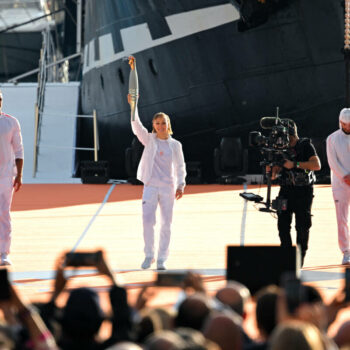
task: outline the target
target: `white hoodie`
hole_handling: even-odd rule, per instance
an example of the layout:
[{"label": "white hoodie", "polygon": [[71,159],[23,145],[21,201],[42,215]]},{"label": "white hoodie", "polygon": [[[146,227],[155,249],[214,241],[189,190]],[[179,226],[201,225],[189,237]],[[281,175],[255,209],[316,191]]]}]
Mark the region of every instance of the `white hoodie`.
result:
[{"label": "white hoodie", "polygon": [[[137,179],[147,185],[151,177],[157,148],[156,137],[156,133],[149,133],[147,129],[143,125],[139,118],[138,111],[136,108],[135,115],[135,120],[131,122],[132,130],[139,140],[145,147],[137,171]],[[172,152],[173,166],[172,172],[175,179],[175,188],[183,191],[185,184],[185,180],[186,174],[184,158],[181,143],[173,138],[169,135],[168,142]]]},{"label": "white hoodie", "polygon": [[[327,155],[328,161],[331,171],[331,175],[332,187],[337,189],[340,188],[348,188],[349,186],[345,183],[343,179],[346,175],[350,174],[350,135],[345,134],[342,130],[340,125],[340,129],[334,132],[328,136],[327,141]],[[349,124],[350,121],[350,109],[343,109],[340,113],[339,120]]]},{"label": "white hoodie", "polygon": [[13,117],[4,113],[0,112],[0,178],[10,178],[16,175],[17,170],[15,164],[15,159],[23,159],[23,148],[22,139],[19,122]]}]

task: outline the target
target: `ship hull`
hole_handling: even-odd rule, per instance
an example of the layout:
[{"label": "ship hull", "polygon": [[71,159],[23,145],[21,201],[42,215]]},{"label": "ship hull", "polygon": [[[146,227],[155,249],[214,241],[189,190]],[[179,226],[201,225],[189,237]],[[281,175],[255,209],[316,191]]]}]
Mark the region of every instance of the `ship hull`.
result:
[{"label": "ship hull", "polygon": [[[338,112],[344,105],[344,62],[342,52],[342,10],[340,1],[296,0],[280,10],[271,14],[267,22],[257,27],[240,32],[234,6],[227,1],[210,1],[211,7],[232,6],[232,21],[167,41],[166,26],[152,32],[154,42],[164,37],[164,42],[139,51],[125,48],[128,44],[121,35],[124,50],[118,50],[118,40],[114,40],[114,55],[118,58],[102,64],[103,36],[111,30],[113,38],[118,37],[101,19],[100,28],[107,28],[105,33],[90,28],[89,33],[102,33],[98,36],[85,36],[85,42],[95,44],[86,47],[85,54],[89,56],[90,62],[85,61],[82,85],[82,108],[84,113],[88,114],[97,109],[100,145],[99,158],[110,162],[112,178],[125,178],[125,149],[130,146],[133,137],[130,126],[130,110],[127,102],[129,66],[118,54],[132,54],[136,57],[140,84],[139,113],[146,127],[151,131],[151,120],[155,112],[163,111],[170,115],[175,137],[182,142],[186,161],[199,161],[202,165],[205,181],[212,181],[215,177],[213,166],[213,152],[223,135],[240,136],[247,147],[249,131],[256,130],[261,117],[274,114],[278,105],[281,117],[292,118],[297,122],[300,136],[324,137],[338,127]],[[187,1],[188,8],[166,12],[165,8],[154,9],[169,23],[172,16],[206,9],[203,5],[195,7],[196,1]],[[81,145],[92,144],[92,128],[87,121],[81,123],[79,132]],[[88,1],[86,15],[97,13],[103,18],[103,11],[94,7],[98,5]],[[129,15],[128,30],[142,23],[140,14],[134,17]],[[121,10],[117,23],[123,23],[124,18]],[[138,5],[152,2],[140,0],[132,2]],[[256,164],[250,164],[250,171],[256,171]],[[92,46],[95,50],[94,55],[90,54]],[[78,158],[85,158],[86,154],[80,154]],[[109,6],[102,6],[103,10],[107,10]],[[122,32],[121,25],[116,30]],[[86,17],[85,27],[89,23]]]}]

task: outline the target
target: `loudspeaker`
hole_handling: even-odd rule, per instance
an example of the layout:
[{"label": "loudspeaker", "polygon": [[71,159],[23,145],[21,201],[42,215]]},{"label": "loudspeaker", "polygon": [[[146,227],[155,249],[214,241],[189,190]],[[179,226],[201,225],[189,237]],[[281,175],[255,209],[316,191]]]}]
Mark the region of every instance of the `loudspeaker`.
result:
[{"label": "loudspeaker", "polygon": [[226,279],[238,281],[246,286],[250,291],[253,294],[261,288],[270,284],[280,285],[282,275],[287,271],[299,278],[300,262],[300,250],[295,246],[291,247],[269,246],[227,246],[227,260]]},{"label": "loudspeaker", "polygon": [[87,184],[104,184],[108,182],[109,178],[109,162],[107,161],[81,161],[80,169],[81,171],[81,179],[82,183]]},{"label": "loudspeaker", "polygon": [[193,161],[188,161],[190,162],[186,162],[186,173],[187,171],[186,182],[188,184],[200,184],[203,182],[202,179],[202,175],[201,162]]}]

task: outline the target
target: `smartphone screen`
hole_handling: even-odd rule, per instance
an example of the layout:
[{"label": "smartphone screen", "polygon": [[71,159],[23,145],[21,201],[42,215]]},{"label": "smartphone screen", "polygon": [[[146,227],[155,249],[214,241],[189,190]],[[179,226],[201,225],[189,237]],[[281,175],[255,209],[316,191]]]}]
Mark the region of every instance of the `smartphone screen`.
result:
[{"label": "smartphone screen", "polygon": [[96,264],[100,261],[102,254],[101,250],[97,252],[81,252],[67,253],[65,262],[66,266],[71,266],[75,267],[82,266],[96,266]]},{"label": "smartphone screen", "polygon": [[183,273],[158,273],[157,276],[156,284],[157,286],[172,287],[180,286],[184,280],[186,275]]},{"label": "smartphone screen", "polygon": [[345,301],[350,301],[350,268],[346,268],[345,271],[344,275],[345,281]]},{"label": "smartphone screen", "polygon": [[0,271],[0,300],[6,300],[10,299],[10,286],[8,278],[8,273],[7,269],[3,268],[1,268]]},{"label": "smartphone screen", "polygon": [[284,288],[286,296],[287,307],[289,312],[293,313],[295,310],[301,303],[304,300],[303,295],[303,289],[301,281],[299,278],[297,278],[291,274],[285,274],[282,279],[282,287]]}]

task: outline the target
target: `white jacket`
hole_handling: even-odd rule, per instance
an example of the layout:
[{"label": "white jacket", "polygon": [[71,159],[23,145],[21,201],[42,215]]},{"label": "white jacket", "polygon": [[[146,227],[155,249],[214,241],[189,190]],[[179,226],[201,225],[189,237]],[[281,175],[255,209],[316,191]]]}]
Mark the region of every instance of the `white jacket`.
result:
[{"label": "white jacket", "polygon": [[12,177],[16,175],[17,169],[15,163],[15,159],[23,159],[24,154],[21,134],[20,125],[17,119],[11,116],[4,113],[0,112],[0,178]]},{"label": "white jacket", "polygon": [[[143,125],[139,118],[138,111],[136,108],[135,116],[135,120],[131,122],[132,130],[139,140],[145,147],[137,171],[137,179],[141,181],[145,184],[147,184],[151,178],[154,161],[157,149],[156,137],[156,133],[149,133],[147,129]],[[167,140],[172,153],[172,173],[175,180],[175,188],[183,190],[185,186],[185,182],[186,172],[184,158],[181,143],[170,136]]]},{"label": "white jacket", "polygon": [[350,174],[350,135],[347,135],[340,129],[328,136],[327,141],[327,155],[328,161],[331,171],[331,179],[333,188],[336,187],[342,187],[349,188],[343,180],[344,176]]}]

